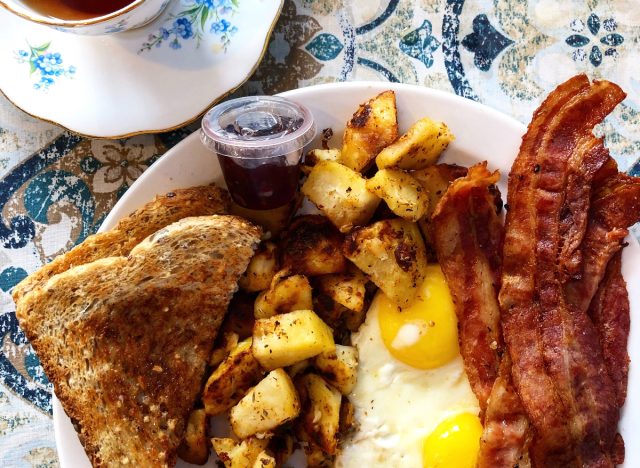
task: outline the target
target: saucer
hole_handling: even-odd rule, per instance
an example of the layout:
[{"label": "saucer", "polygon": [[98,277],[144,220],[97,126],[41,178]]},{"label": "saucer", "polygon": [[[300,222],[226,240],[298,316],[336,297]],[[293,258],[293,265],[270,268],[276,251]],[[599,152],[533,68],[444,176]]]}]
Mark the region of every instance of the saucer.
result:
[{"label": "saucer", "polygon": [[[157,20],[138,29],[105,36],[85,36],[63,32],[25,20],[0,8],[0,91],[19,108],[36,117],[62,126],[76,133],[98,138],[120,138],[142,133],[156,133],[182,126],[197,118],[217,101],[230,93],[250,77],[265,52],[270,34],[282,8],[283,0],[174,0]],[[114,25],[115,32],[125,25]]]}]

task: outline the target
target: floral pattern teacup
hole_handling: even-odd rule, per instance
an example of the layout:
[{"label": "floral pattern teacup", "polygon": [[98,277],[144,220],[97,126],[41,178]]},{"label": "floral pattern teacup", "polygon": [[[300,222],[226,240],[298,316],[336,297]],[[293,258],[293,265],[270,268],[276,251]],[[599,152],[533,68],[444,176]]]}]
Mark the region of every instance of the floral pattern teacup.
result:
[{"label": "floral pattern teacup", "polygon": [[0,6],[21,17],[36,23],[52,27],[60,31],[88,35],[106,35],[140,27],[147,24],[159,16],[171,0],[135,0],[121,9],[106,15],[82,20],[64,20],[45,16],[30,8],[18,0],[0,0]]}]

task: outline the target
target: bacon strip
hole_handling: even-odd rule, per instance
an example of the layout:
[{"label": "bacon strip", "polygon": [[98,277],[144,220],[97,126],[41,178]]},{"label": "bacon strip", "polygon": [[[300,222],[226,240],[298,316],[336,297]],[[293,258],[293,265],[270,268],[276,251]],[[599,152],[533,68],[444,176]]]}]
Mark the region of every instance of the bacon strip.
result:
[{"label": "bacon strip", "polygon": [[511,359],[506,351],[500,364],[499,375],[495,382],[491,392],[485,417],[483,434],[481,438],[477,466],[479,468],[512,467],[529,468],[531,464],[529,449],[533,436],[528,417],[514,388],[511,376]]},{"label": "bacon strip", "polygon": [[630,328],[630,307],[626,284],[621,271],[621,250],[613,256],[606,269],[606,273],[591,303],[588,312],[598,332],[600,343],[603,350],[604,359],[615,388],[617,406],[621,408],[626,400],[629,363],[629,357],[627,351],[627,341]]},{"label": "bacon strip", "polygon": [[[507,350],[500,368],[500,376],[490,395],[478,460],[478,466],[482,468],[506,466],[522,457],[528,457],[528,447],[531,440],[533,431],[519,396],[515,390],[511,373],[511,361]],[[588,87],[588,80],[583,76],[562,84],[545,100],[535,113],[521,146],[521,153],[532,151],[541,144],[545,128],[543,123],[557,113],[569,100]],[[513,266],[520,265],[527,270],[533,268],[534,250],[534,242],[528,243],[524,237],[517,249],[507,250],[509,246],[505,245],[505,261]],[[534,285],[531,280],[526,283],[519,279],[512,284],[510,294],[514,295],[521,290],[521,301],[527,301],[533,293]],[[538,345],[535,327],[523,328],[521,338],[527,340],[526,346],[531,346],[538,354],[542,351]],[[529,170],[539,172],[539,167],[533,166],[523,158],[517,158],[513,163],[512,174]],[[509,179],[509,192],[519,189],[526,181],[525,177],[518,175]],[[531,373],[531,379],[549,384],[547,377],[540,370],[541,364],[536,373]],[[533,221],[528,214],[523,213],[519,222],[524,223]],[[511,206],[511,216],[518,216]]]},{"label": "bacon strip", "polygon": [[582,256],[579,247],[584,237],[588,220],[592,182],[599,171],[610,158],[608,150],[604,146],[602,139],[593,137],[584,139],[582,148],[576,148],[568,162],[568,170],[565,202],[560,214],[559,233],[562,242],[559,257],[559,267],[564,280],[575,273],[582,264]]},{"label": "bacon strip", "polygon": [[627,228],[640,221],[640,178],[633,177],[617,172],[617,165],[611,160],[600,172],[599,178],[595,183],[587,229],[580,249],[583,257],[580,270],[574,273],[574,277],[567,282],[565,289],[567,300],[579,310],[586,311],[604,275],[610,259],[622,248],[624,240],[628,233]]},{"label": "bacon strip", "polygon": [[498,373],[499,356],[502,351],[502,341],[500,327],[500,314],[497,298],[500,282],[503,227],[496,209],[496,189],[494,185],[499,179],[498,171],[489,173],[485,162],[470,168],[467,176],[453,181],[435,209],[432,217],[435,251],[452,295],[458,320],[460,350],[471,386],[479,401],[482,413],[486,410],[488,398]]},{"label": "bacon strip", "polygon": [[[567,216],[567,207],[584,205],[584,195],[567,197],[567,187],[576,187],[571,180],[573,169],[590,160],[589,152],[598,146],[590,132],[625,96],[616,85],[603,81],[590,85],[586,76],[577,76],[553,91],[534,115],[509,178],[509,211],[507,215],[502,286],[499,298],[503,316],[504,338],[513,361],[512,370],[513,381],[536,433],[533,457],[536,465],[568,465],[576,463],[586,466],[607,466],[611,464],[611,454],[619,414],[616,405],[612,404],[613,388],[605,366],[596,331],[588,316],[565,301],[562,283],[565,268],[572,269],[572,263],[563,260],[571,257],[580,238],[579,229],[575,232],[563,222]],[[580,223],[585,224],[579,216],[569,215]],[[603,159],[594,155],[593,160]]]},{"label": "bacon strip", "polygon": [[[608,263],[605,274],[589,307],[588,314],[597,330],[606,366],[610,377],[614,385],[617,406],[620,410],[626,401],[629,364],[629,356],[627,350],[627,344],[630,327],[630,306],[626,283],[622,275],[622,252],[620,249]],[[621,436],[617,433],[612,452],[612,461],[616,464],[624,463],[625,451],[624,442]],[[634,212],[640,217],[640,208]],[[635,179],[640,183],[640,179]]]}]

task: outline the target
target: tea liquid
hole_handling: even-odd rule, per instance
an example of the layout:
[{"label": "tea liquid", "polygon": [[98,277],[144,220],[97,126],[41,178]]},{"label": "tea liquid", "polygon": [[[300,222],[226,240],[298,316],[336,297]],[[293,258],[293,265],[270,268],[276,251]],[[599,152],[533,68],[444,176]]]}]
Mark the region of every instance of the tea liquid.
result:
[{"label": "tea liquid", "polygon": [[64,20],[81,20],[93,18],[106,15],[121,9],[134,1],[132,0],[22,0],[24,4],[44,16]]}]

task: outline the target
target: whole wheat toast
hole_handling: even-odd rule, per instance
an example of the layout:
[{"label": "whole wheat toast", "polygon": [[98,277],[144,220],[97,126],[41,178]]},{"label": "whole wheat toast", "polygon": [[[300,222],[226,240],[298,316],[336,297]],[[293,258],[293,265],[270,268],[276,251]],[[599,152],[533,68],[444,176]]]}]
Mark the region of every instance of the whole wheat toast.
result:
[{"label": "whole wheat toast", "polygon": [[80,244],[30,275],[14,287],[12,295],[16,302],[28,292],[41,285],[54,275],[67,270],[72,267],[88,263],[101,258],[127,255],[143,239],[162,228],[185,217],[210,215],[227,213],[230,205],[230,197],[226,191],[214,185],[209,185],[176,190],[157,196],[153,200],[123,219],[111,230],[89,236]]},{"label": "whole wheat toast", "polygon": [[94,466],[172,466],[176,459],[176,450],[183,436],[186,419],[200,392],[206,365],[219,327],[240,276],[245,270],[260,239],[261,230],[242,218],[231,216],[209,216],[183,219],[153,234],[132,249],[128,257],[110,257],[75,267],[52,277],[41,287],[33,290],[18,301],[16,313],[22,327],[33,346],[66,412],[75,422],[81,440]]}]

